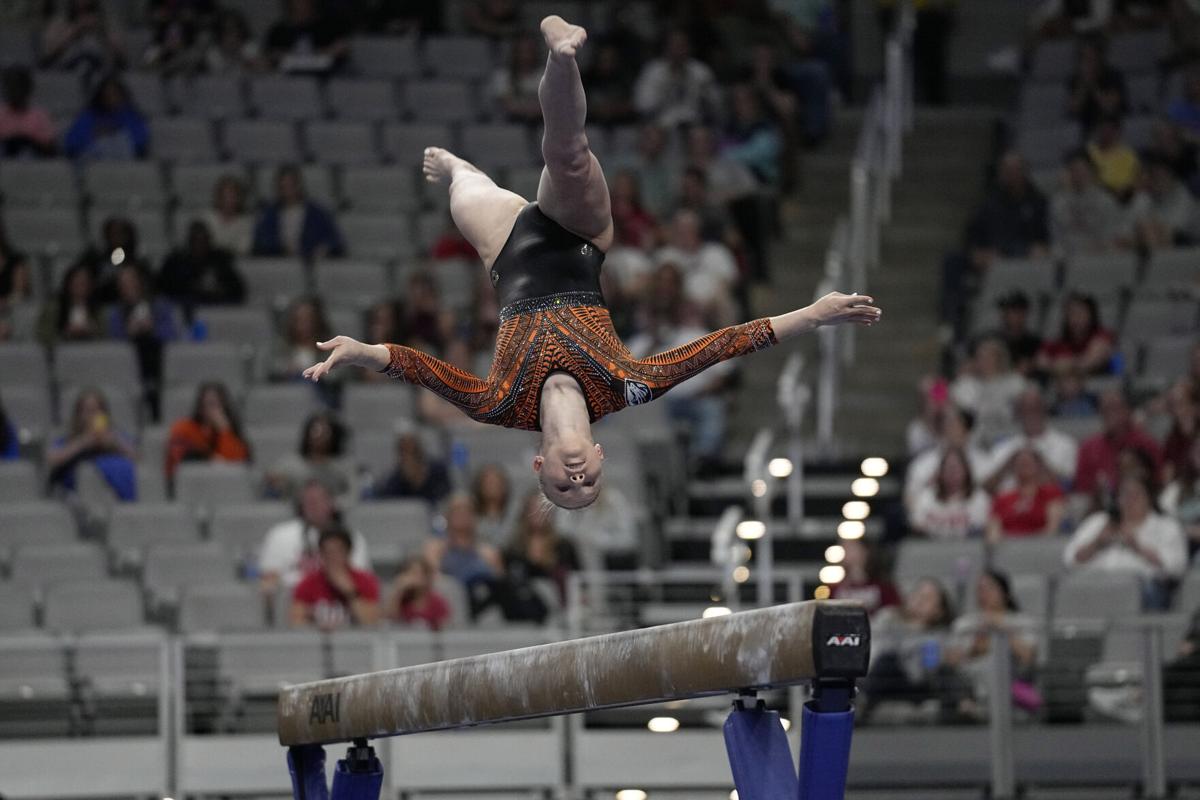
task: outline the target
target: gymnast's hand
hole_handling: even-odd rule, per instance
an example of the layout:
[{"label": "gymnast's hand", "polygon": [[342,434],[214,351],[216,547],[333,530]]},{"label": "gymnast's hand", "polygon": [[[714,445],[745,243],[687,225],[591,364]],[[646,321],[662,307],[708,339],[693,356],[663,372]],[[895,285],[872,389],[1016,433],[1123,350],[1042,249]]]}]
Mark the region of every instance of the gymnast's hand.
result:
[{"label": "gymnast's hand", "polygon": [[872,297],[859,294],[847,294],[839,292],[831,292],[810,305],[816,325],[820,326],[850,323],[872,325],[879,321],[882,311],[873,305],[874,301]]},{"label": "gymnast's hand", "polygon": [[317,342],[316,345],[319,350],[331,352],[327,359],[310,367],[303,372],[303,377],[316,382],[336,366],[341,365],[348,365],[364,367],[380,371],[390,364],[390,354],[386,346],[381,344],[368,345],[346,336],[337,336],[325,342]]}]

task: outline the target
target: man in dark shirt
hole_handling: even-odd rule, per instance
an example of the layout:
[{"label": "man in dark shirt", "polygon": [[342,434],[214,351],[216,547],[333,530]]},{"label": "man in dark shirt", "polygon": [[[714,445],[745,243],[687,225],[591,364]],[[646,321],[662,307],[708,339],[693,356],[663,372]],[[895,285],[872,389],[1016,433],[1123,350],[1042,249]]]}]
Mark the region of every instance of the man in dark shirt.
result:
[{"label": "man in dark shirt", "polygon": [[417,435],[413,433],[401,433],[396,440],[396,464],[393,470],[375,486],[373,493],[376,498],[397,498],[418,497],[437,504],[449,494],[451,487],[446,467],[442,462],[428,457]]},{"label": "man in dark shirt", "polygon": [[339,66],[346,59],[349,49],[344,20],[337,16],[322,12],[318,7],[317,0],[288,0],[285,5],[285,16],[271,27],[266,36],[265,49],[271,64],[281,71],[299,73],[325,73]]},{"label": "man in dark shirt", "polygon": [[1028,324],[1030,303],[1027,295],[1018,289],[998,299],[997,304],[1000,314],[1000,326],[997,334],[1004,341],[1008,348],[1012,365],[1020,373],[1028,375],[1032,369],[1034,359],[1042,343],[1041,337],[1029,329]]},{"label": "man in dark shirt", "polygon": [[189,224],[187,246],[170,252],[164,261],[158,277],[159,290],[184,308],[189,317],[197,305],[241,303],[245,297],[245,284],[235,266],[232,254],[227,250],[213,246],[211,233],[204,223],[197,220]]}]

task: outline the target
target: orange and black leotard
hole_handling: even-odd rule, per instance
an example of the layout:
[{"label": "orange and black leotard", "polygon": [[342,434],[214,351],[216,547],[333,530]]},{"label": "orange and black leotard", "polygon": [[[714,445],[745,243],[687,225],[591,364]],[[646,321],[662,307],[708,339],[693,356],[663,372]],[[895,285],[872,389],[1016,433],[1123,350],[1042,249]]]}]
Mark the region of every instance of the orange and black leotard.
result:
[{"label": "orange and black leotard", "polygon": [[531,203],[520,212],[510,236],[490,272],[502,310],[493,363],[485,380],[413,348],[390,344],[389,376],[428,388],[479,422],[527,430],[539,430],[540,391],[550,374],[561,371],[570,375],[581,385],[592,422],[628,406],[649,402],[712,365],[777,343],[770,322],[764,318],[718,330],[681,347],[643,359],[634,358],[617,336],[600,291],[599,274],[604,255],[590,243],[561,227]]}]

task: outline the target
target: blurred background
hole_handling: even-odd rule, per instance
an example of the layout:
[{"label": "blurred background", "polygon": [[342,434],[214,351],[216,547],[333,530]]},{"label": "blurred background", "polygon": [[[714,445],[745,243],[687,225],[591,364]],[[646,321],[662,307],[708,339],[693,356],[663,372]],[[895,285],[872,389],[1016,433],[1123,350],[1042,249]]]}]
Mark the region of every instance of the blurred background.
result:
[{"label": "blurred background", "polygon": [[[1200,222],[1200,4],[1192,0],[564,0],[345,0],[0,0],[0,793],[7,797],[285,797],[289,784],[274,732],[274,693],[280,685],[803,599],[856,598],[873,614],[873,668],[861,687],[850,796],[861,799],[1200,797],[1200,566]],[[413,345],[482,376],[489,368],[499,312],[479,259],[450,221],[446,189],[420,179],[422,148],[446,146],[531,200],[541,171],[538,84],[546,55],[537,22],[553,13],[590,30],[580,61],[589,105],[588,140],[607,172],[617,233],[602,275],[615,326],[635,355],[664,351],[721,325],[798,308],[828,290],[869,292],[886,311],[882,326],[856,332],[836,328],[708,371],[651,405],[629,409],[594,426],[607,455],[604,492],[586,511],[544,513],[531,470],[533,435],[478,425],[430,394],[366,371],[342,370],[315,387],[298,379],[330,335]],[[721,698],[381,742],[392,798],[729,798],[719,727],[729,702]],[[796,688],[763,696],[789,720],[806,697]]]}]

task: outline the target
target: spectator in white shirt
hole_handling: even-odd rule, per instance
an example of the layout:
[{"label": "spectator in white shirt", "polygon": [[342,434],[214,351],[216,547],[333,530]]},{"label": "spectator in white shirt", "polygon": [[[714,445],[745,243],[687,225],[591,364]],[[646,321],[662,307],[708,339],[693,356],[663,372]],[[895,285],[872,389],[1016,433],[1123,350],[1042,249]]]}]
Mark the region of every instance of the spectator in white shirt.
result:
[{"label": "spectator in white shirt", "polygon": [[1083,569],[1113,574],[1133,574],[1143,580],[1143,605],[1146,610],[1161,610],[1167,607],[1169,597],[1167,582],[1180,576],[1187,568],[1188,559],[1186,539],[1178,521],[1159,513],[1154,504],[1154,489],[1151,476],[1139,473],[1128,473],[1120,481],[1114,510],[1094,512],[1081,523],[1064,551],[1064,562],[1069,569]]},{"label": "spectator in white shirt", "polygon": [[1195,200],[1183,183],[1176,178],[1169,163],[1160,157],[1147,157],[1143,162],[1143,173],[1137,190],[1130,203],[1129,214],[1140,246],[1150,250],[1179,245],[1189,245],[1195,242],[1197,231],[1197,209]]},{"label": "spectator in white shirt", "polygon": [[702,239],[702,220],[693,210],[677,211],[672,220],[668,234],[668,244],[656,252],[655,260],[657,264],[673,263],[680,267],[683,276],[685,297],[705,311],[714,313],[718,324],[727,324],[736,315],[729,296],[738,276],[737,264],[732,253],[727,246],[719,242],[707,242]]},{"label": "spectator in white shirt", "polygon": [[718,116],[720,100],[717,84],[712,70],[702,62],[691,57],[691,43],[686,32],[676,29],[667,33],[664,50],[665,55],[646,64],[637,79],[634,89],[634,105],[640,114],[666,128],[714,121]]},{"label": "spectator in white shirt", "polygon": [[1013,402],[1027,385],[1025,379],[1011,368],[1008,348],[1000,338],[988,336],[976,343],[968,368],[951,385],[950,396],[954,403],[974,414],[976,421],[974,436],[985,446],[990,446],[1014,429]]},{"label": "spectator in white shirt", "polygon": [[946,404],[942,411],[936,446],[921,453],[910,462],[905,478],[904,499],[906,507],[911,511],[917,495],[934,481],[945,452],[950,449],[958,449],[965,453],[972,475],[985,475],[991,464],[990,452],[972,443],[971,434],[975,419],[970,413],[952,404]]},{"label": "spectator in white shirt", "polygon": [[1050,206],[1052,239],[1056,252],[1066,257],[1112,251],[1127,227],[1123,211],[1114,196],[1098,184],[1095,165],[1083,149],[1076,149],[1066,156],[1063,184],[1051,197]]},{"label": "spectator in white shirt", "polygon": [[1018,450],[1027,445],[1033,445],[1057,480],[1068,484],[1074,476],[1078,451],[1078,442],[1071,436],[1047,425],[1047,403],[1040,390],[1035,386],[1027,386],[1018,396],[1014,404],[1020,432],[1000,441],[992,451],[992,468],[987,480],[991,481],[999,477],[1000,470]]},{"label": "spectator in white shirt", "polygon": [[981,534],[987,522],[990,509],[990,501],[987,493],[975,486],[965,452],[952,447],[943,453],[933,485],[927,486],[917,494],[910,516],[910,528],[931,539],[964,539]]},{"label": "spectator in white shirt", "polygon": [[246,190],[243,182],[234,174],[227,174],[220,177],[214,186],[212,207],[203,211],[202,219],[209,228],[214,246],[226,249],[239,256],[244,256],[250,253],[252,243],[253,223],[252,217],[246,210]]}]

